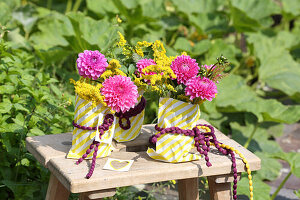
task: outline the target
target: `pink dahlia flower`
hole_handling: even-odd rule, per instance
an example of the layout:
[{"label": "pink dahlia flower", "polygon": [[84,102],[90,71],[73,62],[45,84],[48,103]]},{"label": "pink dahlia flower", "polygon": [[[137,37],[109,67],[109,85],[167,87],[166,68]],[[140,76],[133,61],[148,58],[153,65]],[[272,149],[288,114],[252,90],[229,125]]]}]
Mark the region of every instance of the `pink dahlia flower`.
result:
[{"label": "pink dahlia flower", "polygon": [[137,69],[137,71],[140,73],[137,75],[141,76],[142,74],[149,75],[155,74],[155,72],[143,73],[142,70],[148,66],[152,65],[156,65],[155,61],[151,59],[142,59],[138,61],[136,65]]},{"label": "pink dahlia flower", "polygon": [[134,107],[138,100],[137,99],[139,95],[138,92],[137,87],[131,80],[131,78],[119,75],[117,75],[107,79],[103,82],[103,86],[101,89],[101,94],[105,96],[105,100],[104,100],[111,109],[117,112],[121,112],[119,111],[125,112]]},{"label": "pink dahlia flower", "polygon": [[190,96],[190,100],[192,100],[195,98],[199,97],[202,99],[206,99],[209,101],[211,101],[215,96],[217,92],[217,87],[215,83],[209,79],[205,77],[201,78],[202,77],[193,77],[187,82],[185,90],[185,94],[188,96]]},{"label": "pink dahlia flower", "polygon": [[186,84],[189,79],[196,76],[198,73],[199,68],[198,64],[194,58],[193,60],[190,56],[184,55],[182,55],[177,57],[173,60],[171,66],[170,66],[173,71],[175,74],[176,75],[178,84],[182,83],[185,84]]},{"label": "pink dahlia flower", "polygon": [[103,54],[96,50],[96,51],[85,50],[83,53],[79,53],[77,61],[77,65],[78,71],[80,76],[91,78],[95,80],[99,78],[105,70],[108,65],[107,60]]}]

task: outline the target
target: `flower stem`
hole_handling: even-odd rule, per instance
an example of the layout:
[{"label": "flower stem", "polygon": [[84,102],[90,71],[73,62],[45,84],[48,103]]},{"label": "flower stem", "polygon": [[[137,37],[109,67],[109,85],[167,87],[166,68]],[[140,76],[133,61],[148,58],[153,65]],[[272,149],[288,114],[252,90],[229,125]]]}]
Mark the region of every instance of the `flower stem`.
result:
[{"label": "flower stem", "polygon": [[277,195],[286,182],[289,178],[291,175],[292,173],[291,170],[280,184],[276,191],[275,191],[271,197],[271,200],[274,200]]},{"label": "flower stem", "polygon": [[72,7],[72,0],[68,0],[67,3],[65,13],[67,13],[71,11]]},{"label": "flower stem", "polygon": [[157,116],[151,123],[152,124],[156,123],[155,122],[156,120],[157,122],[158,118]]},{"label": "flower stem", "polygon": [[258,125],[258,124],[257,122],[250,136],[244,145],[245,148],[248,148],[249,145],[257,129]]},{"label": "flower stem", "polygon": [[74,12],[76,12],[79,8],[82,0],[76,0],[72,10]]}]

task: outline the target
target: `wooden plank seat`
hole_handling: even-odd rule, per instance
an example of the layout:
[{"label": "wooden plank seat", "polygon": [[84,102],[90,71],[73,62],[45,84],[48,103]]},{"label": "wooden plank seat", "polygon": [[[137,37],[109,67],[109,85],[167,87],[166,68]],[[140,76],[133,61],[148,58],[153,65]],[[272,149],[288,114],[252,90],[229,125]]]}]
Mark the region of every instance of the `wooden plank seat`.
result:
[{"label": "wooden plank seat", "polygon": [[[47,199],[66,199],[68,192],[77,193],[81,193],[81,199],[97,199],[113,195],[116,187],[128,186],[132,185],[157,182],[171,180],[178,180],[179,195],[180,199],[198,199],[198,177],[208,176],[210,191],[212,199],[230,199],[230,182],[232,182],[232,165],[230,157],[222,155],[213,147],[209,153],[211,167],[206,166],[204,158],[200,160],[182,163],[167,163],[151,159],[145,152],[149,144],[148,139],[155,131],[153,125],[144,125],[141,133],[139,137],[133,141],[124,143],[114,143],[115,148],[110,158],[129,160],[134,160],[134,163],[128,172],[120,172],[105,170],[102,169],[105,163],[108,158],[97,159],[93,176],[89,179],[84,178],[89,170],[91,164],[91,160],[85,160],[79,165],[75,165],[76,159],[66,159],[66,155],[71,147],[72,133],[31,137],[26,138],[27,148],[36,158],[42,164],[51,171],[51,177],[48,188]],[[248,161],[252,171],[260,169],[260,159],[252,153],[233,140],[230,139],[216,129],[216,137],[221,142],[229,145],[239,150],[245,157]],[[245,171],[244,162],[236,155],[237,170],[239,173]],[[202,120],[198,123],[208,123]]]}]

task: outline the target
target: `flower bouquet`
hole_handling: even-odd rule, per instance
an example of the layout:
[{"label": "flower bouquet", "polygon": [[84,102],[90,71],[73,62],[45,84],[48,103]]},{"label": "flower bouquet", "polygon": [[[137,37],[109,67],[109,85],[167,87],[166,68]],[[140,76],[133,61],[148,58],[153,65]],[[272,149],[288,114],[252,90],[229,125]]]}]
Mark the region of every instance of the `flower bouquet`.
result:
[{"label": "flower bouquet", "polygon": [[[86,50],[78,55],[77,62],[77,66],[78,72],[81,77],[78,81],[71,80],[75,87],[76,98],[75,103],[75,114],[73,124],[74,128],[73,133],[72,146],[66,158],[78,159],[77,164],[81,163],[84,159],[92,159],[92,163],[90,171],[86,177],[90,178],[94,170],[96,158],[110,156],[112,149],[112,140],[114,139],[119,142],[123,142],[133,140],[139,135],[144,119],[144,110],[146,102],[142,94],[147,90],[159,90],[170,76],[175,77],[170,68],[165,69],[161,68],[158,75],[156,71],[146,72],[142,69],[155,64],[153,57],[158,57],[154,54],[159,51],[157,45],[158,41],[154,43],[143,42],[139,42],[134,46],[129,45],[122,34],[119,32],[120,40],[107,51],[106,56],[98,51]],[[151,83],[153,79],[156,80],[160,79],[160,84],[155,85]]]},{"label": "flower bouquet", "polygon": [[[177,56],[171,63],[170,67],[176,76],[176,78],[171,78],[172,87],[170,91],[164,91],[168,96],[159,100],[158,122],[157,127],[163,128],[165,129],[175,127],[183,129],[191,129],[195,127],[200,117],[200,112],[199,105],[206,100],[210,101],[216,96],[217,92],[216,82],[222,78],[221,72],[225,69],[226,64],[226,60],[224,57],[218,58],[221,60],[214,65],[208,66],[206,65],[199,67],[195,59],[190,58],[190,56],[183,54],[184,55]],[[193,154],[188,152],[193,148],[194,142],[194,138],[184,134],[155,134],[149,142],[156,143],[156,150],[149,148],[147,152],[150,157],[167,162],[181,162],[194,160],[198,160],[201,156],[198,154]]]},{"label": "flower bouquet", "polygon": [[[73,124],[74,128],[73,133],[72,146],[66,158],[78,158],[77,165],[85,159],[93,158],[91,169],[89,173],[86,177],[91,177],[95,164],[96,157],[105,157],[111,154],[112,148],[112,139],[115,137],[123,141],[133,139],[135,135],[125,135],[118,129],[122,128],[126,130],[131,128],[130,123],[123,125],[121,116],[132,110],[140,109],[133,116],[142,115],[135,122],[137,126],[141,127],[143,120],[143,110],[145,102],[140,100],[144,97],[139,95],[137,87],[129,76],[128,78],[125,73],[118,69],[120,65],[118,61],[112,58],[108,64],[105,56],[98,51],[90,51],[86,50],[78,55],[77,66],[81,79],[78,81],[70,80],[75,86],[76,99],[75,102],[75,114]],[[120,117],[119,122],[117,120],[116,115]],[[126,115],[128,120],[132,116]],[[140,106],[139,99],[143,107]],[[93,155],[90,154],[94,151]]]}]

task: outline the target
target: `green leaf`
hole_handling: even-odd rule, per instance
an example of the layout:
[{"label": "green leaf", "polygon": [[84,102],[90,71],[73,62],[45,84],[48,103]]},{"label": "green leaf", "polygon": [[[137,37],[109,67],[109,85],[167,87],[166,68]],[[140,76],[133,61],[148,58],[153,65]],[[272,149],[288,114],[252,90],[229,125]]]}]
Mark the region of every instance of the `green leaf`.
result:
[{"label": "green leaf", "polygon": [[36,11],[35,7],[31,4],[26,4],[25,6],[17,8],[12,14],[12,17],[16,20],[20,22],[23,26],[24,29],[27,34],[30,33],[34,25],[38,19],[38,17],[34,15],[36,15]]},{"label": "green leaf", "polygon": [[61,91],[56,85],[52,84],[50,84],[50,87],[52,91],[53,91],[56,96],[62,96],[62,92]]},{"label": "green leaf", "polygon": [[132,9],[136,8],[139,4],[139,0],[120,0],[124,6],[128,9]]},{"label": "green leaf", "polygon": [[1,102],[0,105],[0,113],[7,113],[11,110],[12,106],[12,103],[8,102]]},{"label": "green leaf", "polygon": [[267,180],[271,181],[276,179],[280,174],[280,169],[282,168],[281,164],[275,159],[269,157],[264,154],[265,153],[259,152],[254,153],[261,159],[261,169],[258,171],[257,172],[256,176],[262,180]]},{"label": "green leaf", "polygon": [[247,16],[247,14],[243,11],[235,7],[231,7],[230,14],[233,21],[233,25],[235,29],[239,32],[248,32],[257,31],[260,26],[260,25],[257,20],[251,18]]},{"label": "green leaf", "polygon": [[285,13],[289,13],[293,15],[294,16],[299,16],[300,14],[300,1],[298,0],[281,0],[282,4],[283,10]]},{"label": "green leaf", "polygon": [[11,18],[11,10],[8,5],[3,2],[0,2],[0,24],[5,25]]},{"label": "green leaf", "polygon": [[37,197],[33,195],[35,194],[34,193],[38,191],[39,189],[40,188],[38,183],[23,182],[17,181],[19,182],[15,182],[10,180],[3,180],[2,183],[7,186],[10,190],[12,190],[14,194],[14,198],[17,199],[25,199],[23,198],[30,199],[34,199]]},{"label": "green leaf", "polygon": [[144,16],[151,18],[159,18],[163,16],[166,12],[164,4],[166,2],[163,0],[154,0],[156,1],[150,0],[141,0],[143,1],[139,1],[139,2],[141,5],[143,13],[143,17]]},{"label": "green leaf", "polygon": [[126,67],[122,65],[120,68],[120,70],[126,74],[128,73],[128,71],[127,67]]},{"label": "green leaf", "polygon": [[[257,122],[251,122],[250,124],[248,121],[244,127],[236,122],[231,122],[230,125],[232,132],[232,138],[236,141],[241,144],[245,144],[248,139],[252,133],[254,131],[255,131],[254,135],[252,139],[248,148],[250,150],[253,152],[257,152],[258,151],[272,153],[277,152],[281,152],[282,150],[280,146],[273,140],[269,140],[268,130],[263,127],[263,125],[259,124],[256,125]],[[254,127],[257,126],[256,128]]]},{"label": "green leaf", "polygon": [[300,88],[298,87],[300,84],[300,64],[293,60],[292,56],[286,51],[282,51],[272,55],[273,56],[263,60],[259,69],[259,78],[267,83],[270,87],[278,89],[290,96],[294,95],[296,93],[300,93]]},{"label": "green leaf", "polygon": [[23,111],[27,112],[28,114],[30,112],[28,108],[27,108],[21,104],[17,103],[16,103],[12,106],[14,106],[16,110]]},{"label": "green leaf", "polygon": [[291,170],[292,174],[300,178],[300,153],[292,152],[287,153],[285,152],[278,152],[280,153],[276,153],[269,155],[271,156],[278,159],[284,160],[289,163]]},{"label": "green leaf", "polygon": [[11,85],[1,85],[0,88],[0,94],[13,94],[15,90],[15,87]]},{"label": "green leaf", "polygon": [[115,6],[112,1],[100,0],[87,0],[87,8],[95,13],[100,15],[103,16],[107,14],[105,13],[118,13],[118,9]]},{"label": "green leaf", "polygon": [[219,92],[216,101],[218,107],[222,107],[226,112],[250,112],[256,115],[259,122],[266,121],[280,122],[289,123],[293,123],[297,122],[300,118],[300,105],[286,106],[274,99],[263,99],[257,96],[257,95],[251,88],[247,86],[246,81],[242,77],[235,75],[231,74],[222,80],[218,86],[218,90]]},{"label": "green leaf", "polygon": [[25,166],[29,166],[30,165],[30,161],[26,158],[23,158],[21,161],[21,165]]},{"label": "green leaf", "polygon": [[43,131],[36,127],[32,128],[34,129],[30,129],[28,136],[34,136],[45,135],[45,133]]},{"label": "green leaf", "polygon": [[[56,62],[60,62],[66,58],[71,52],[61,47],[52,47],[48,49],[47,45],[51,46],[55,44],[53,44],[45,42],[41,45],[34,45],[34,47],[36,50],[36,54],[42,59],[45,64],[49,65]],[[40,40],[46,40],[47,38],[46,34],[44,38],[42,37],[38,39]],[[44,48],[46,49],[41,49]]]},{"label": "green leaf", "polygon": [[174,48],[180,51],[185,51],[190,52],[192,51],[192,47],[190,43],[187,39],[183,37],[179,37],[176,41],[176,42],[174,46]]},{"label": "green leaf", "polygon": [[291,33],[282,32],[274,37],[268,37],[263,35],[259,33],[255,34],[249,34],[249,38],[248,41],[254,45],[255,54],[259,58],[261,62],[261,66],[259,68],[259,79],[267,83],[271,87],[280,90],[290,96],[300,92],[299,84],[300,86],[300,64],[294,60],[287,49],[300,40]]},{"label": "green leaf", "polygon": [[220,55],[222,55],[226,57],[232,63],[238,63],[238,62],[235,57],[236,57],[236,55],[241,53],[240,49],[237,49],[234,45],[230,44],[228,44],[221,39],[215,39],[217,40],[212,40],[211,43],[212,45],[207,54],[205,54],[205,64],[209,64],[208,65],[216,63],[216,58],[220,57]]},{"label": "green leaf", "polygon": [[261,124],[261,126],[267,129],[267,132],[269,136],[272,136],[276,138],[282,136],[284,130],[284,126],[283,124],[279,124],[271,122],[265,122]]},{"label": "green leaf", "polygon": [[228,27],[229,22],[227,16],[223,13],[211,12],[213,13],[200,13],[196,15],[193,15],[189,16],[189,18],[192,24],[193,24],[196,26],[200,33],[207,34],[216,34],[222,36],[222,34],[223,34],[229,31],[229,25]]},{"label": "green leaf", "polygon": [[13,119],[16,124],[22,126],[24,126],[24,123],[25,119],[22,113],[18,113],[15,119]]},{"label": "green leaf", "polygon": [[[231,0],[231,5],[236,8],[244,12],[247,16],[248,17],[254,20],[255,20],[262,25],[264,25],[268,26],[272,25],[273,21],[271,18],[271,15],[276,14],[280,14],[280,8],[278,4],[271,0],[253,0],[247,1]],[[238,19],[233,19],[236,20],[240,20]],[[267,22],[267,23],[264,22],[268,21]]]},{"label": "green leaf", "polygon": [[23,133],[25,132],[25,128],[22,126],[15,123],[10,123],[6,125],[6,130],[7,132],[16,133]]},{"label": "green leaf", "polygon": [[[73,36],[72,41],[77,42],[81,49],[80,52],[87,49],[91,48],[94,49],[96,45],[103,52],[104,50],[104,52],[110,47],[117,41],[119,37],[117,33],[120,29],[119,27],[113,25],[105,20],[101,20],[97,21],[89,17],[84,16],[84,14],[77,12],[79,13],[68,13],[67,15],[72,23],[73,28],[75,33],[75,39]],[[74,49],[77,51],[80,49]]]},{"label": "green leaf", "polygon": [[30,41],[31,41],[35,44],[35,48],[40,50],[40,51],[44,50],[48,50],[53,51],[52,47],[59,46],[68,46],[68,43],[64,36],[69,36],[74,34],[71,23],[70,22],[67,17],[62,15],[55,12],[51,12],[51,14],[43,19],[38,23],[38,28],[40,32],[35,33],[30,37]]},{"label": "green leaf", "polygon": [[203,40],[202,40],[198,42],[193,46],[192,51],[193,54],[199,56],[197,55],[201,55],[209,50],[212,46],[211,42],[210,41],[210,40],[205,39]]},{"label": "green leaf", "polygon": [[[263,200],[270,199],[270,196],[269,196],[271,189],[271,187],[267,184],[262,181],[257,177],[254,174],[253,179],[253,190],[254,196],[253,194],[254,199],[259,200]],[[248,196],[250,199],[249,186],[249,181],[247,177],[242,177],[240,181],[238,181],[237,186],[237,193],[241,195],[242,194]]]},{"label": "green leaf", "polygon": [[136,67],[132,64],[130,64],[128,70],[128,74],[132,75],[132,73],[133,75],[136,70]]},{"label": "green leaf", "polygon": [[4,132],[2,133],[1,134],[1,141],[4,147],[7,151],[9,153],[13,153],[13,149],[11,139],[10,133],[11,134],[11,133]]},{"label": "green leaf", "polygon": [[180,21],[179,17],[175,15],[170,15],[172,16],[166,16],[162,17],[161,22],[164,29],[171,30],[175,30],[179,27],[180,23]]},{"label": "green leaf", "polygon": [[195,13],[204,13],[211,12],[215,11],[224,6],[225,3],[226,5],[226,2],[221,0],[212,0],[208,1],[200,0],[172,0],[172,3],[175,5],[176,9],[184,13],[190,14]]}]

